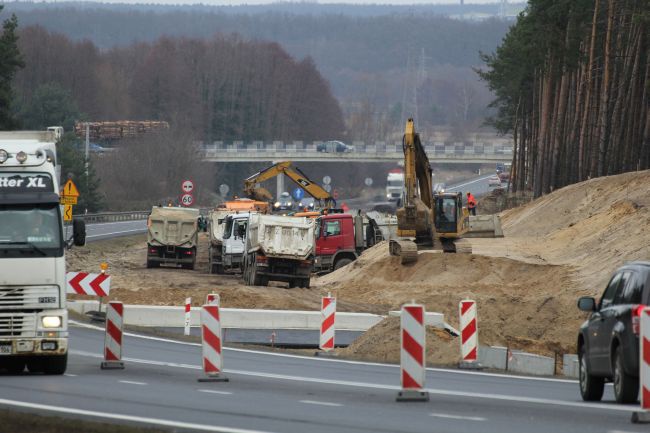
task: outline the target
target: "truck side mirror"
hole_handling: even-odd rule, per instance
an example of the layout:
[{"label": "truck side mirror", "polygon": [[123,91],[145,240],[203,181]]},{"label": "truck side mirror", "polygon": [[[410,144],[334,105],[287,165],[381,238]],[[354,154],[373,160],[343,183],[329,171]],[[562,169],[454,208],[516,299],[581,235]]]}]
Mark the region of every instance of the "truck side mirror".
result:
[{"label": "truck side mirror", "polygon": [[73,221],[73,244],[76,246],[85,246],[86,242],[86,227],[84,219],[74,218]]}]

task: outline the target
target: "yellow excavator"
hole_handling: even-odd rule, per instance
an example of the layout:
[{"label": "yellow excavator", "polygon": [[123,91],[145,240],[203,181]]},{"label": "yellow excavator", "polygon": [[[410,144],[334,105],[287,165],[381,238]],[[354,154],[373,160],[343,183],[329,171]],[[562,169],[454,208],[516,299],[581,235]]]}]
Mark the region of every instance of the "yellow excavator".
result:
[{"label": "yellow excavator", "polygon": [[403,140],[404,164],[404,189],[401,207],[397,211],[397,238],[389,242],[390,255],[400,256],[402,264],[417,262],[418,249],[430,249],[439,248],[446,252],[471,252],[471,247],[458,241],[469,229],[469,212],[462,205],[462,193],[433,193],[432,172],[427,155],[415,130],[413,118],[407,120]]},{"label": "yellow excavator", "polygon": [[260,186],[260,183],[280,175],[285,175],[315,199],[319,201],[321,208],[326,209],[331,209],[335,207],[335,200],[328,192],[319,185],[310,180],[299,168],[292,166],[292,161],[284,161],[275,164],[251,176],[244,181],[244,193],[252,199],[263,201],[272,201],[273,196],[268,190]]}]

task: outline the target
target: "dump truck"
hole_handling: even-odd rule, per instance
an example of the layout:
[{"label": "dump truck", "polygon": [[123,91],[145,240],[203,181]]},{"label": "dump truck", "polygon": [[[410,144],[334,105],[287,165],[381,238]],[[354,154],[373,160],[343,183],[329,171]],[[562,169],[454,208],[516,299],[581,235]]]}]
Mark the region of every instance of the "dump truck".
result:
[{"label": "dump truck", "polygon": [[243,277],[246,284],[266,286],[269,281],[288,282],[290,288],[297,287],[309,287],[315,249],[315,239],[314,232],[315,224],[313,219],[271,215],[251,214],[248,221],[245,237],[245,243],[246,247],[243,262]]},{"label": "dump truck", "polygon": [[148,227],[147,252],[147,268],[158,267],[162,264],[180,266],[185,269],[195,269],[198,239],[198,220],[200,213],[198,209],[190,208],[164,207],[153,207],[147,223]]},{"label": "dump truck", "polygon": [[59,164],[56,152],[56,135],[54,131],[16,131],[12,132],[0,132],[0,368],[14,374],[20,374],[27,368],[31,373],[62,374],[66,372],[68,356],[68,312],[66,308],[66,250],[73,245],[81,246],[85,244],[86,234],[84,220],[73,219],[73,237],[67,240],[63,227],[63,209],[60,205]]},{"label": "dump truck", "polygon": [[[249,212],[254,212],[267,213],[269,210],[269,203],[244,198],[233,199],[219,204],[215,209],[211,211],[208,217],[210,238],[208,268],[209,273],[218,274],[223,274],[226,270],[235,271],[241,271],[241,260],[244,245],[243,239],[238,236],[230,236],[232,233],[232,227],[229,228],[229,243],[233,244],[224,250],[224,229],[229,215],[238,215],[237,219],[248,218]],[[229,247],[236,247],[237,253],[233,253],[233,248]],[[224,258],[224,254],[228,256]]]}]

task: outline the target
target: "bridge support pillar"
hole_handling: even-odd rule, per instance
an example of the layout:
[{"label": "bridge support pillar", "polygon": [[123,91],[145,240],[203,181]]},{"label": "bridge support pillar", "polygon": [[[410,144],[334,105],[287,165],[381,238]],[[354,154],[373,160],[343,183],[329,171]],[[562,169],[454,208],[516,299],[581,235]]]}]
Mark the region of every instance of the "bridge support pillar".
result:
[{"label": "bridge support pillar", "polygon": [[285,191],[284,188],[284,176],[285,175],[281,174],[277,176],[276,177],[276,200],[279,200],[280,194]]}]

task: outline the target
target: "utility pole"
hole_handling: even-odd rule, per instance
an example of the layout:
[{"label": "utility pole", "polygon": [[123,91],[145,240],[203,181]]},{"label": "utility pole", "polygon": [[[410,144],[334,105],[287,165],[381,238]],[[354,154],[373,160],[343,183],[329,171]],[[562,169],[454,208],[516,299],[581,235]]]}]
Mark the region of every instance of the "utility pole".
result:
[{"label": "utility pole", "polygon": [[89,190],[89,123],[87,122],[86,121],[85,126],[85,160],[86,192],[90,191]]}]

